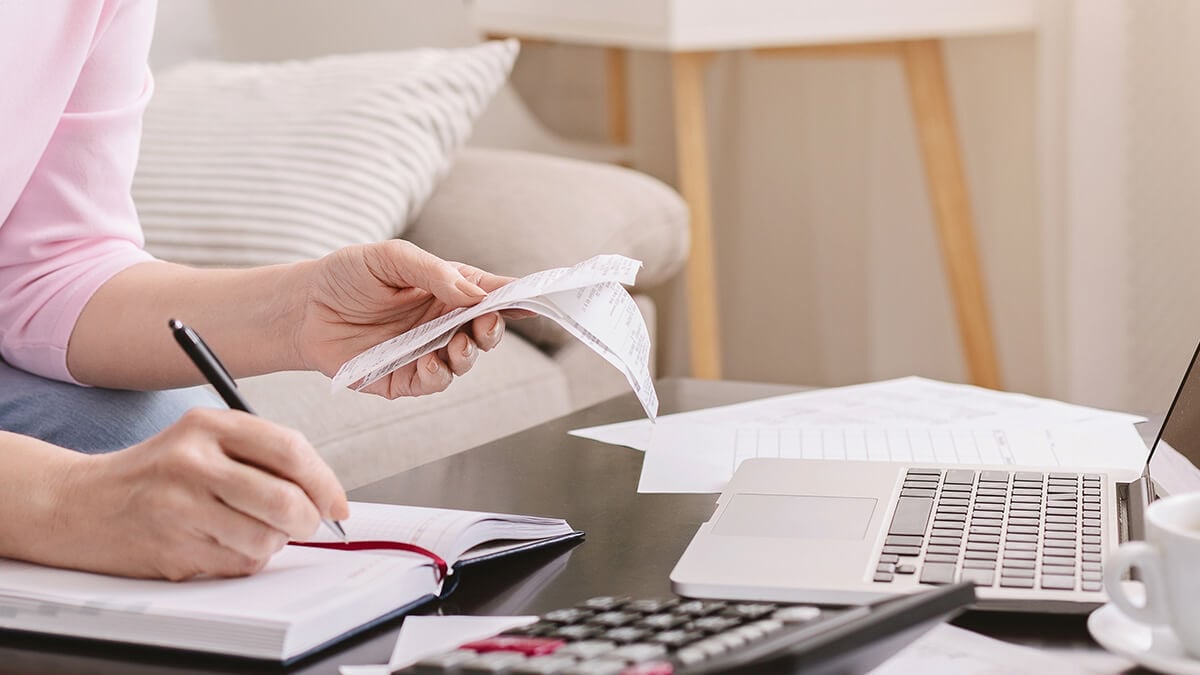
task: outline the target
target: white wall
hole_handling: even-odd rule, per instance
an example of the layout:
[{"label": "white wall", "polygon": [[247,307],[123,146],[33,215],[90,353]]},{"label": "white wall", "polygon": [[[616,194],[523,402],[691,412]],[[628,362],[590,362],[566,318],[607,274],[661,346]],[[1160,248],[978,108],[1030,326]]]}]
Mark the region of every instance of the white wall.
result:
[{"label": "white wall", "polygon": [[[884,60],[767,59],[741,54],[721,56],[709,72],[709,105],[719,277],[727,377],[818,384],[835,384],[913,373],[960,381],[965,374],[940,262],[900,64]],[[1035,38],[1028,35],[951,40],[946,51],[1005,378],[1011,388],[1044,392],[1043,308],[1034,144]],[[532,45],[526,48],[513,79],[518,89],[549,125],[566,134],[604,137],[603,70],[599,53],[584,48]],[[637,167],[669,180],[673,178],[669,76],[664,58],[653,54],[635,54],[631,60],[633,125]],[[674,339],[664,348],[666,372],[684,372],[686,365],[679,312],[666,311],[663,316]]]}]

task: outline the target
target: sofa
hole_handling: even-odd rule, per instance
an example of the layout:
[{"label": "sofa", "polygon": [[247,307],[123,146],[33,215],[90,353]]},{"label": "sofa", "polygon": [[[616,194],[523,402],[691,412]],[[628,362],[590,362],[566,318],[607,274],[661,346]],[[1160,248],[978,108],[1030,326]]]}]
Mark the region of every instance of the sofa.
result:
[{"label": "sofa", "polygon": [[[459,152],[450,171],[403,237],[446,259],[463,261],[496,273],[519,276],[542,269],[573,264],[598,253],[620,253],[644,262],[634,294],[656,343],[654,304],[639,291],[662,283],[681,270],[688,248],[687,208],[674,190],[646,175],[618,166],[512,148],[501,132],[507,122],[497,118],[520,106],[510,91],[502,91],[502,105],[491,108],[480,122],[487,136]],[[318,373],[286,372],[245,379],[240,386],[262,416],[302,431],[329,462],[347,490],[521,430],[629,390],[623,376],[595,353],[542,318],[512,322],[499,348],[480,357],[474,369],[438,395],[392,401],[347,390],[332,392],[328,378]],[[246,18],[229,16],[241,6],[255,5],[245,11],[272,11],[268,3],[218,3],[200,24],[193,3],[161,5],[156,39],[159,69],[194,55],[226,57],[235,51],[226,44]],[[298,25],[309,23],[297,16],[306,6],[323,12],[342,3],[288,5],[287,14]],[[296,48],[291,57],[316,56]],[[511,134],[511,138],[530,138],[528,131]],[[163,49],[171,50],[166,64],[160,54]],[[481,147],[489,141],[508,148]],[[540,129],[533,137],[550,138]]]}]

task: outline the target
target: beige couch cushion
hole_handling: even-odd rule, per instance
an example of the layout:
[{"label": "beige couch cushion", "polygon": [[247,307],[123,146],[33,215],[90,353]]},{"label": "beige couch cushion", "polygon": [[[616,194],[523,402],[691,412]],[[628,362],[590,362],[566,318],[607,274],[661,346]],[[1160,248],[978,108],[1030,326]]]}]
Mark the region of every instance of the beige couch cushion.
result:
[{"label": "beige couch cushion", "polygon": [[240,385],[261,415],[303,432],[331,465],[348,490],[398,472],[490,441],[565,414],[572,409],[565,374],[551,359],[517,335],[508,334],[494,352],[481,355],[471,372],[455,381],[447,391],[429,396],[389,401],[376,396],[345,390],[331,393],[329,379],[317,373],[299,372],[277,373],[243,380]]},{"label": "beige couch cushion", "polygon": [[[648,288],[665,281],[682,267],[689,246],[687,207],[676,192],[650,176],[619,167],[522,152],[464,148],[453,169],[439,187],[405,237],[444,258],[465,262],[499,274],[521,276],[544,269],[572,265],[600,253],[621,254],[643,261],[637,287]],[[565,331],[547,320],[537,319],[516,325],[514,329],[543,347],[556,348],[574,340]]]}]

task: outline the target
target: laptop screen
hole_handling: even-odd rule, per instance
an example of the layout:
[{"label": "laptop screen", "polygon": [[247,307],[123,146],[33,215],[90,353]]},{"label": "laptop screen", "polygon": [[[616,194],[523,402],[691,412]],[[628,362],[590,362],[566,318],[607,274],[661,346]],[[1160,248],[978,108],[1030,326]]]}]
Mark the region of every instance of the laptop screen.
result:
[{"label": "laptop screen", "polygon": [[1154,457],[1154,452],[1158,447],[1159,442],[1164,441],[1189,460],[1193,465],[1200,466],[1200,372],[1195,372],[1197,358],[1200,354],[1200,345],[1194,353],[1152,448],[1150,458]]}]

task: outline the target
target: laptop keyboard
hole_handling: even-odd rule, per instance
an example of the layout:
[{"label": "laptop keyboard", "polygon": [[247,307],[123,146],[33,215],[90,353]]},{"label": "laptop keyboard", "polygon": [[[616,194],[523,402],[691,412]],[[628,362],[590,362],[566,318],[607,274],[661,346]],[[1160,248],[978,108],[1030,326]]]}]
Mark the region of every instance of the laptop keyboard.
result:
[{"label": "laptop keyboard", "polygon": [[1102,590],[1102,479],[1100,475],[991,470],[912,468],[908,469],[874,575],[874,582],[890,583],[903,575],[915,575],[921,584],[947,584],[966,580],[981,586],[1005,588],[1098,591]]}]

